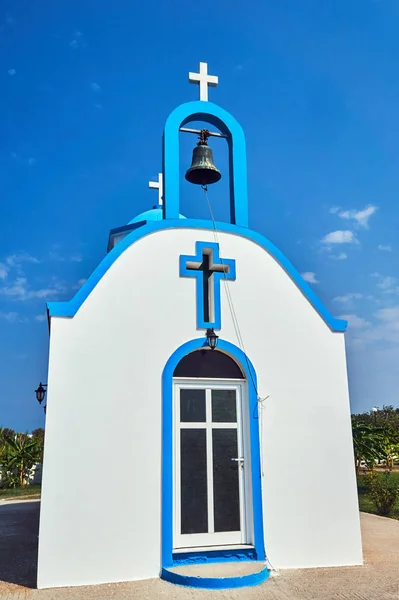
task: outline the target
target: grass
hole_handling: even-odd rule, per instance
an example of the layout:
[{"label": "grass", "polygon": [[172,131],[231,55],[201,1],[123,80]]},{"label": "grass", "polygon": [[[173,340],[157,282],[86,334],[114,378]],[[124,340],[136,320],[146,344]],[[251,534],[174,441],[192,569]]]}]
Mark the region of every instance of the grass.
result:
[{"label": "grass", "polygon": [[[359,507],[360,511],[374,514],[378,514],[372,502],[366,488],[365,482],[364,475],[359,475],[357,478],[358,487]],[[395,519],[399,519],[399,499],[398,499],[390,516]],[[399,472],[392,472],[391,475],[392,479],[399,483]]]},{"label": "grass", "polygon": [[30,485],[23,488],[0,489],[0,500],[19,498],[40,497],[41,489],[41,485]]}]

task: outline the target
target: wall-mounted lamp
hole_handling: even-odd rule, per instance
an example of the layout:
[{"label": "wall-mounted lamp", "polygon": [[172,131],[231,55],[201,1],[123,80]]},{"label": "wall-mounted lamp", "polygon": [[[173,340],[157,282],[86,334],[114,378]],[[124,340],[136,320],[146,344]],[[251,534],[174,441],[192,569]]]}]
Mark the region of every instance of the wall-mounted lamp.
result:
[{"label": "wall-mounted lamp", "polygon": [[[42,384],[40,381],[39,386],[35,391],[37,401],[41,404],[45,397],[45,396],[47,389],[47,384]],[[46,405],[42,408],[44,408],[44,412],[46,413]]]},{"label": "wall-mounted lamp", "polygon": [[37,401],[38,401],[40,405],[44,399],[46,392],[47,384],[42,384],[40,381],[39,386],[35,391]]}]

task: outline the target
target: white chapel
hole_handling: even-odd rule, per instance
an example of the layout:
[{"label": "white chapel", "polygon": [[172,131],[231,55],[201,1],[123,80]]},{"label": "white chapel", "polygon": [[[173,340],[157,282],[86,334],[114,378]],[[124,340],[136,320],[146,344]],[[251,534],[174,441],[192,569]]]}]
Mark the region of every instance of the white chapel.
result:
[{"label": "white chapel", "polygon": [[[249,228],[245,136],[234,116],[208,100],[209,86],[216,86],[219,78],[209,75],[206,63],[200,63],[199,73],[190,73],[190,80],[199,86],[200,99],[179,105],[169,116],[164,127],[162,173],[150,185],[158,190],[158,205],[109,233],[108,253],[70,302],[49,302],[50,343],[45,448],[39,541],[38,584],[40,588],[94,584],[160,577],[177,584],[214,588],[254,585],[266,580],[271,569],[318,567],[362,564],[362,551],[352,442],[344,334],[347,323],[332,316],[284,254],[263,235]],[[229,150],[229,190],[230,222],[184,218],[180,213],[179,142],[182,131],[197,143],[186,179],[206,192],[221,176],[212,159],[212,138],[224,137]],[[207,575],[206,566],[219,563],[219,577]],[[198,132],[187,126],[192,122],[205,124]]]}]

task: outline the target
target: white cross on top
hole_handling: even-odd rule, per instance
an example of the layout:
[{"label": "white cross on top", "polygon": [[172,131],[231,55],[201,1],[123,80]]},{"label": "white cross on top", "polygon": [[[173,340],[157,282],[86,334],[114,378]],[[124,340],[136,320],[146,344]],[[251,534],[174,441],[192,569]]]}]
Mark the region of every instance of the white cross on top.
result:
[{"label": "white cross on top", "polygon": [[151,181],[149,183],[149,188],[158,189],[158,205],[162,207],[163,201],[163,174],[159,172],[158,176],[158,180],[157,182]]},{"label": "white cross on top", "polygon": [[199,73],[195,73],[189,72],[189,82],[199,84],[200,92],[200,101],[208,101],[208,86],[216,87],[218,84],[218,77],[214,76],[208,75],[208,64],[200,61],[199,66]]}]

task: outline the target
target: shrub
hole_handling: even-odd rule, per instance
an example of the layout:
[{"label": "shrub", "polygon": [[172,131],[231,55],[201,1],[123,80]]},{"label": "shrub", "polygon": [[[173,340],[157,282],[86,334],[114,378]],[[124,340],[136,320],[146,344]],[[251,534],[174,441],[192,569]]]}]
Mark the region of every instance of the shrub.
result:
[{"label": "shrub", "polygon": [[371,501],[372,501],[376,509],[377,514],[383,516],[388,516],[391,514],[396,502],[399,497],[399,485],[393,480],[389,471],[387,471],[381,475],[371,471],[366,477],[366,484],[369,491]]}]

